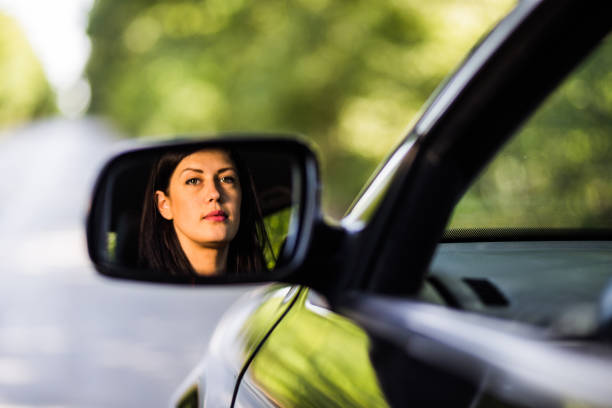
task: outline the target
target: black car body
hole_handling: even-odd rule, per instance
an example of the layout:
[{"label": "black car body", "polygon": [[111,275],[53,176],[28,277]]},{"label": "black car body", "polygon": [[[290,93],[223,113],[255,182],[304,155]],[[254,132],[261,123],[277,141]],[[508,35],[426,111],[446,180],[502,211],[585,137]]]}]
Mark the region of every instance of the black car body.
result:
[{"label": "black car body", "polygon": [[[232,308],[218,326],[206,356],[173,397],[173,405],[182,406],[575,406],[612,406],[612,352],[609,347],[611,306],[612,249],[610,225],[597,225],[593,228],[498,228],[446,230],[455,206],[487,165],[518,128],[573,69],[604,39],[612,27],[611,4],[603,1],[522,1],[470,54],[456,72],[437,91],[408,135],[380,168],[339,224],[323,218],[318,205],[318,186],[305,182],[303,225],[299,238],[305,249],[274,279],[284,283],[257,289]],[[94,258],[103,273],[134,278],[133,274],[102,264]],[[89,231],[97,225],[94,205]],[[612,120],[610,104],[602,120]],[[304,159],[304,174],[313,169]]]}]

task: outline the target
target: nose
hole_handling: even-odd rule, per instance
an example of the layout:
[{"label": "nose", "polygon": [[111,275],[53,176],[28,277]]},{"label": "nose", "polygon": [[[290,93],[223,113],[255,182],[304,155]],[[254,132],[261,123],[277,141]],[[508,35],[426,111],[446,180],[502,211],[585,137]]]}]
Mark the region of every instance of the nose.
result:
[{"label": "nose", "polygon": [[208,183],[207,182],[208,186],[205,190],[205,200],[209,202],[216,201],[220,201],[221,195],[220,189],[216,181],[211,181],[213,182]]}]

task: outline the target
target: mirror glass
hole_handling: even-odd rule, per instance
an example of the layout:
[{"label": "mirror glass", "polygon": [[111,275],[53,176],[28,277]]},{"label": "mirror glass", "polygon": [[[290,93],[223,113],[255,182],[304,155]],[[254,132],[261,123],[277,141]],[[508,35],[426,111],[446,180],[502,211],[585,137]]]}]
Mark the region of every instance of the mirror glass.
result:
[{"label": "mirror glass", "polygon": [[88,228],[88,239],[95,263],[113,271],[113,275],[146,280],[166,280],[195,281],[202,277],[209,279],[251,276],[265,277],[291,258],[296,246],[296,239],[299,228],[302,177],[298,157],[287,149],[272,149],[265,143],[194,143],[138,150],[121,155],[111,161],[101,175],[94,197]]}]

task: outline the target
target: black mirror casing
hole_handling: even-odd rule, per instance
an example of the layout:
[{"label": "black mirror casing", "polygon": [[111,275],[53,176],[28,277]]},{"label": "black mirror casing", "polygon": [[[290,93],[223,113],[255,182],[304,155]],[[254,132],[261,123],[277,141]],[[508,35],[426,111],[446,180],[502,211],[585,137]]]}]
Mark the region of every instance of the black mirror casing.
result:
[{"label": "black mirror casing", "polygon": [[[265,135],[231,135],[203,141],[188,141],[164,143],[125,151],[110,159],[100,172],[93,191],[90,210],[86,221],[88,253],[98,272],[110,277],[142,281],[198,284],[263,282],[268,281],[291,281],[291,273],[299,268],[304,262],[310,246],[315,225],[320,218],[320,189],[318,163],[313,149],[303,142],[290,137],[273,137]],[[138,261],[138,235],[146,184],[154,164],[160,157],[169,152],[193,152],[214,149],[236,152],[249,170],[251,179],[262,214],[267,221],[282,213],[282,220],[275,222],[288,228],[280,243],[280,237],[272,237],[277,249],[274,268],[268,272],[254,275],[178,276],[142,267]],[[270,234],[268,222],[266,228]]]}]

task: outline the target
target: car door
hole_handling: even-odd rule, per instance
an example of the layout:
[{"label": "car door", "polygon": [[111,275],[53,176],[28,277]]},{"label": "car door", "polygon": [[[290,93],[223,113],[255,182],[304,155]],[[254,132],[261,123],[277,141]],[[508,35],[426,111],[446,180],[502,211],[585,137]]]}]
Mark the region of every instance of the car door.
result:
[{"label": "car door", "polygon": [[[325,298],[313,290],[303,287],[294,305],[259,350],[242,379],[238,392],[235,406],[246,407],[272,406],[287,407],[310,406],[340,407],[353,406],[384,407],[390,406],[371,361],[372,342],[365,330],[346,317],[332,311]],[[443,300],[428,282],[419,293],[419,300],[436,304],[445,304]]]},{"label": "car door", "polygon": [[323,298],[312,290],[304,287],[301,290],[295,305],[261,347],[242,379],[238,392],[235,406],[244,407],[276,406],[281,407],[296,407],[301,406],[322,407],[366,406],[375,407],[383,407],[387,405],[368,357],[368,338],[365,332],[349,320],[331,311]]},{"label": "car door", "polygon": [[257,288],[248,292],[225,313],[216,328],[205,356],[172,396],[173,406],[183,407],[204,406],[229,406],[234,397],[237,385],[244,374],[244,371],[261,345],[295,302],[300,291],[298,286],[275,284]]},{"label": "car door", "polygon": [[[474,53],[456,76],[452,78],[411,135],[390,158],[384,168],[344,221],[344,226],[362,234],[366,231],[374,237],[353,248],[355,261],[368,266],[361,277],[357,271],[355,278],[367,292],[413,298],[409,301],[352,294],[336,309],[353,321],[322,308],[314,293],[305,289],[295,307],[266,342],[248,369],[239,389],[236,405],[311,406],[403,405],[408,402],[436,400],[436,390],[448,401],[485,405],[505,403],[513,405],[552,404],[540,387],[551,387],[559,393],[560,382],[553,386],[534,380],[535,391],[525,385],[526,378],[502,381],[518,374],[502,364],[501,375],[473,349],[474,360],[463,348],[461,336],[452,336],[452,329],[490,335],[492,340],[513,342],[522,351],[549,354],[563,366],[566,356],[540,339],[537,333],[510,330],[504,323],[447,312],[447,308],[424,306],[414,300],[425,297],[430,302],[480,312],[496,300],[487,295],[500,295],[475,281],[461,281],[456,298],[463,293],[472,296],[466,304],[454,305],[437,276],[428,277],[424,284],[417,274],[425,274],[436,246],[431,240],[440,237],[457,197],[528,112],[544,97],[557,79],[574,65],[609,29],[610,23],[595,18],[601,10],[586,10],[573,1],[552,7],[551,2],[520,5]],[[561,43],[569,38],[559,33],[567,30],[567,23],[586,28],[581,36],[571,36],[573,45],[564,49],[551,43],[554,37]],[[519,57],[511,49],[519,46],[517,41],[528,33],[534,37],[532,48]],[[449,328],[436,333],[429,319],[438,319]],[[579,362],[577,367],[599,371],[589,360]],[[483,347],[483,356],[488,340],[480,338],[468,347]],[[535,68],[526,61],[536,56],[539,66]],[[464,97],[463,106],[455,106],[452,101]],[[426,393],[408,385],[425,385]],[[448,132],[445,137],[428,136],[437,132]],[[578,386],[572,397],[580,399],[581,392]],[[437,268],[443,261],[439,256],[433,264]],[[554,14],[550,20],[541,17],[543,13]],[[591,401],[601,401],[601,396],[591,395]],[[410,380],[419,374],[423,377],[420,382]],[[444,341],[443,334],[451,336],[452,341]],[[516,389],[515,396],[503,386]],[[484,380],[490,371],[494,380]],[[458,126],[450,130],[447,121]],[[524,104],[515,108],[513,101]],[[459,134],[468,139],[460,142]],[[536,20],[543,26],[536,29]]]},{"label": "car door", "polygon": [[[477,101],[463,100],[463,105],[483,109],[479,115],[463,111],[453,137],[463,136],[465,145],[452,147],[453,142],[447,139],[441,150],[426,148],[427,153],[448,168],[441,185],[455,187],[457,191],[433,191],[416,178],[412,186],[421,193],[420,199],[443,212],[447,196],[461,197],[471,182],[471,171],[489,160],[475,160],[487,151],[497,150],[514,117],[518,125],[521,109],[539,98],[533,87],[551,87],[582,59],[582,54],[601,43],[585,65],[570,77],[518,137],[507,146],[511,153],[531,146],[534,159],[509,155],[499,156],[503,166],[492,163],[493,178],[516,196],[497,199],[487,184],[487,176],[475,186],[490,202],[475,202],[471,191],[459,205],[464,220],[455,219],[461,228],[444,232],[439,238],[448,243],[436,244],[433,264],[426,260],[425,277],[453,308],[471,311],[464,313],[404,299],[354,294],[340,310],[367,329],[371,336],[386,339],[397,356],[410,356],[479,385],[474,401],[486,406],[498,398],[507,404],[523,406],[609,406],[612,399],[608,380],[612,374],[612,358],[606,333],[608,321],[603,318],[610,278],[610,223],[607,198],[610,183],[608,167],[610,106],[606,96],[610,75],[610,38],[605,39],[611,24],[596,17],[605,10],[565,2],[555,4],[556,21],[542,21],[546,34],[531,31],[527,22],[511,30],[529,30],[535,49],[521,42],[521,53],[533,55],[530,64],[518,58],[497,70],[512,69],[514,73],[501,76],[508,82],[482,85],[499,93],[489,99],[481,94]],[[438,225],[417,219],[414,212],[410,218],[391,227],[398,231],[405,228],[399,235],[387,231],[396,244],[392,250],[383,249],[382,274],[370,280],[380,292],[398,295],[409,284],[400,270],[418,255],[412,249],[416,231],[427,241],[430,234],[419,226],[436,229]],[[386,394],[399,406],[412,399],[402,380]],[[449,104],[450,111],[440,112],[423,130],[445,127],[439,121],[465,108]],[[535,7],[525,15],[525,22],[548,8],[546,2],[519,5],[515,13],[520,14],[523,8]],[[536,193],[552,178],[562,195]],[[477,219],[469,219],[470,210],[480,205],[496,211],[480,212]],[[472,81],[495,65],[493,53]],[[549,133],[536,144],[532,135],[544,129]],[[580,207],[599,211],[600,218],[593,218]],[[561,156],[575,166],[562,165],[554,159]],[[418,211],[419,202],[402,200]],[[584,37],[567,28],[581,29]],[[453,100],[460,100],[466,86]],[[455,201],[445,205],[454,210]],[[593,159],[587,168],[585,158]],[[420,141],[426,146],[427,134]]]}]

